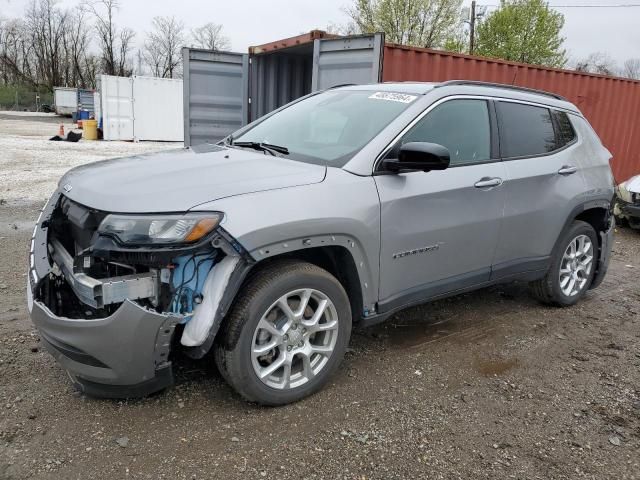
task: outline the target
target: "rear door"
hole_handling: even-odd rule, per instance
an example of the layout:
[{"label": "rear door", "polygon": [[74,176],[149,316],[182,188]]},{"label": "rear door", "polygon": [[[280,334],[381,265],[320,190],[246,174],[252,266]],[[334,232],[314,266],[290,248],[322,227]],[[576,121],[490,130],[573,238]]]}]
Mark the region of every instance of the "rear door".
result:
[{"label": "rear door", "polygon": [[506,198],[503,227],[491,278],[496,279],[523,272],[545,270],[554,245],[572,212],[584,199],[585,185],[580,168],[581,139],[577,137],[567,114],[541,105],[505,100],[496,102],[499,122],[501,153],[506,171],[504,187]]},{"label": "rear door", "polygon": [[214,143],[248,123],[248,100],[249,60],[247,54],[183,48],[184,112],[184,137],[185,147],[205,143]]},{"label": "rear door", "polygon": [[380,82],[382,73],[382,56],[384,45],[384,35],[379,33],[373,35],[353,36],[344,38],[328,39],[315,39],[314,44],[314,50],[312,84],[312,91],[322,90],[344,84],[366,84]]}]

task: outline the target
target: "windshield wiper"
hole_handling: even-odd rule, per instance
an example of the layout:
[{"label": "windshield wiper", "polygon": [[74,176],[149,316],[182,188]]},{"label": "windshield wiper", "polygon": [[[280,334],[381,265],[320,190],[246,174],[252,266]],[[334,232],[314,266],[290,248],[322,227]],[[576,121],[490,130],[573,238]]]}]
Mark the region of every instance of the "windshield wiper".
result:
[{"label": "windshield wiper", "polygon": [[231,141],[228,145],[234,146],[251,148],[257,150],[263,151],[269,153],[275,157],[277,153],[286,155],[290,154],[288,148],[281,146],[268,143],[261,142],[237,141]]}]

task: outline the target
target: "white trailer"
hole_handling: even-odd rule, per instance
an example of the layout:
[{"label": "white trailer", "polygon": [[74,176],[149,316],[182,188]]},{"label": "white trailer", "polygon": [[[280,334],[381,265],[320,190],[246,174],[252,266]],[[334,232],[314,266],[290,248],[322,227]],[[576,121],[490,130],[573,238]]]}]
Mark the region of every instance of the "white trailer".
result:
[{"label": "white trailer", "polygon": [[60,87],[54,87],[54,94],[55,114],[70,116],[78,110],[78,88]]}]

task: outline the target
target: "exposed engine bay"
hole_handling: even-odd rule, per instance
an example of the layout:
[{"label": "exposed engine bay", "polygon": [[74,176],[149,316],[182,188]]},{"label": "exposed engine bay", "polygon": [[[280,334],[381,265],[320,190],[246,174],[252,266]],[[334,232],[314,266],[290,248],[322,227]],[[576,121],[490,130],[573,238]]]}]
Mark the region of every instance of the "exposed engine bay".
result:
[{"label": "exposed engine bay", "polygon": [[42,221],[48,229],[46,245],[51,267],[47,277],[38,282],[34,297],[45,305],[54,315],[72,319],[95,319],[106,318],[114,314],[127,299],[153,312],[179,315],[184,328],[182,343],[186,346],[200,346],[206,339],[215,317],[224,291],[234,271],[244,254],[242,248],[217,226],[201,238],[191,243],[156,245],[125,245],[116,238],[99,230],[109,214],[80,205],[61,194],[59,199],[49,218]]}]

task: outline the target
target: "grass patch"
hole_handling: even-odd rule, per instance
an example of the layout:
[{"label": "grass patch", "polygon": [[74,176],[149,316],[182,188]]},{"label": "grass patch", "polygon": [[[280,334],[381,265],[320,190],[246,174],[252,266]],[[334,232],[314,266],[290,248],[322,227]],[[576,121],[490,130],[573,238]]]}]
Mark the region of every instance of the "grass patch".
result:
[{"label": "grass patch", "polygon": [[37,111],[41,109],[40,106],[44,104],[53,105],[53,93],[44,88],[37,90],[33,87],[17,85],[0,85],[0,110],[29,111]]}]

